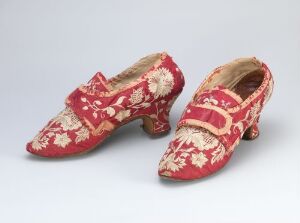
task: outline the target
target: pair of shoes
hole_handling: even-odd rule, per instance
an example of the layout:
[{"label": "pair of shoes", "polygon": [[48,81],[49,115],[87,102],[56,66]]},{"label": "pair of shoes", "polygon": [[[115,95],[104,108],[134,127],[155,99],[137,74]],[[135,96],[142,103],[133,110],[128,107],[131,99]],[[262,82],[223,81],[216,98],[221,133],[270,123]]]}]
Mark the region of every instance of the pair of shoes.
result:
[{"label": "pair of shoes", "polygon": [[[81,85],[70,94],[65,101],[66,108],[50,121],[27,145],[27,150],[33,154],[45,157],[65,157],[85,153],[93,149],[108,137],[117,128],[135,119],[143,119],[143,129],[151,135],[162,134],[170,131],[169,113],[172,106],[184,86],[184,77],[178,66],[167,53],[157,53],[143,58],[120,74],[108,80],[98,71],[87,84]],[[241,138],[246,139],[255,139],[258,135],[258,129],[257,125],[261,110],[270,97],[273,89],[273,80],[270,72],[266,65],[255,58],[246,58],[236,60],[214,70],[200,86],[186,107],[177,125],[175,136],[161,160],[159,166],[159,175],[165,178],[177,180],[189,180],[201,178],[217,171],[227,163]]]}]

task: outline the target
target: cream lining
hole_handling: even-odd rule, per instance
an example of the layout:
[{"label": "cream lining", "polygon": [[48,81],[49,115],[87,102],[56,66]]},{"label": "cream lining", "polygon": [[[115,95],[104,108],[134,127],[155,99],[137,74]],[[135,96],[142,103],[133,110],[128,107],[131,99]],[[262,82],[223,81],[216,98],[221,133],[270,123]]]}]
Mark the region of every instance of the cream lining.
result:
[{"label": "cream lining", "polygon": [[158,62],[161,60],[162,53],[156,53],[156,54],[152,54],[141,59],[133,65],[122,72],[116,76],[110,79],[108,84],[109,84],[112,90],[117,90],[121,88],[122,88],[130,83],[134,82],[145,73]]},{"label": "cream lining", "polygon": [[207,82],[205,82],[201,88],[201,92],[203,90],[211,89],[216,86],[218,85],[222,85],[227,88],[231,90],[232,90],[239,81],[248,74],[252,72],[259,71],[262,69],[262,65],[259,61],[252,58],[242,58],[237,60],[236,60],[222,67],[217,75],[213,75]]}]

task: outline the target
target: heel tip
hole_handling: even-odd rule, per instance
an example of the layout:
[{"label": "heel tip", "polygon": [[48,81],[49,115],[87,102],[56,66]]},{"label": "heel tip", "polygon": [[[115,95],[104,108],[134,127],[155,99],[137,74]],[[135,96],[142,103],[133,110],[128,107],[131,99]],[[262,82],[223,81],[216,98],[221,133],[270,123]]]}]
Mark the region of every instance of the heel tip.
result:
[{"label": "heel tip", "polygon": [[154,137],[158,137],[166,135],[170,132],[171,128],[161,131],[155,132],[151,130],[144,125],[143,124],[139,126],[149,135]]},{"label": "heel tip", "polygon": [[244,134],[242,137],[243,140],[247,140],[248,141],[255,140],[257,137],[258,139],[259,133],[258,131],[256,134],[251,134],[253,135],[249,134]]}]

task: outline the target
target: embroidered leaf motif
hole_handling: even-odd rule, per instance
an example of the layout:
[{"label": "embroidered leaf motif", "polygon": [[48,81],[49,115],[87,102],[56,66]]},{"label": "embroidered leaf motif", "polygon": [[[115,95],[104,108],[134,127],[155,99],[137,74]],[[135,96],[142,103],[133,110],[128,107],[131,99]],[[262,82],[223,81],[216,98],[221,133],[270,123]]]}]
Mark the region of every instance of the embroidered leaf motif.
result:
[{"label": "embroidered leaf motif", "polygon": [[142,103],[142,106],[145,108],[149,107],[150,105],[151,104],[147,102],[143,102],[145,103]]},{"label": "embroidered leaf motif", "polygon": [[114,116],[115,114],[115,109],[112,107],[107,107],[105,110],[110,117]]},{"label": "embroidered leaf motif", "polygon": [[83,102],[87,102],[87,99],[85,97],[81,97],[81,101]]},{"label": "embroidered leaf motif", "polygon": [[98,100],[97,100],[93,102],[97,105],[101,105],[102,103]]},{"label": "embroidered leaf motif", "polygon": [[225,147],[220,144],[220,145],[216,150],[212,152],[212,156],[213,156],[211,160],[211,164],[215,164],[214,163],[219,161],[222,160],[225,154]]},{"label": "embroidered leaf motif", "polygon": [[88,106],[85,106],[81,109],[85,110],[88,110]]},{"label": "embroidered leaf motif", "polygon": [[75,140],[76,144],[89,138],[89,132],[87,128],[86,127],[82,127],[79,131],[75,132],[75,133],[77,136]]},{"label": "embroidered leaf motif", "polygon": [[119,105],[120,105],[126,97],[124,96],[120,96],[122,97],[118,98],[117,102],[114,104]]}]

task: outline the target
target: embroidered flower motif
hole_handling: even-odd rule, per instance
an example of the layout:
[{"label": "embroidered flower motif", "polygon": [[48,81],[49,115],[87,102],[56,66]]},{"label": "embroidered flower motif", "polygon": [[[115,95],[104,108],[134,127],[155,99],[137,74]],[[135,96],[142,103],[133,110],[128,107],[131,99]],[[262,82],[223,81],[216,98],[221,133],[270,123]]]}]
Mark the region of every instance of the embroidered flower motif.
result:
[{"label": "embroidered flower motif", "polygon": [[154,96],[156,100],[159,97],[165,96],[169,94],[171,91],[174,85],[174,79],[172,74],[168,69],[164,68],[160,68],[155,71],[152,74],[148,79],[148,86],[150,91]]},{"label": "embroidered flower motif", "polygon": [[186,165],[185,160],[180,157],[177,157],[176,159],[176,155],[173,153],[166,157],[166,159],[161,163],[160,168],[163,169],[170,170],[174,172],[175,172],[182,168]]},{"label": "embroidered flower motif", "polygon": [[49,143],[48,144],[49,138],[46,136],[41,137],[42,135],[42,133],[39,133],[37,136],[36,135],[32,141],[32,148],[35,150],[41,150],[42,148],[46,148],[46,147]]},{"label": "embroidered flower motif", "polygon": [[73,130],[80,128],[82,125],[76,114],[69,108],[67,108],[64,110],[54,119],[56,123],[59,123],[64,131]]},{"label": "embroidered flower motif", "polygon": [[123,121],[124,119],[130,116],[130,110],[123,110],[119,111],[115,117],[119,122]]},{"label": "embroidered flower motif", "polygon": [[82,141],[84,141],[89,138],[89,131],[86,127],[82,127],[79,131],[75,132],[75,133],[77,136],[75,140],[76,144]]},{"label": "embroidered flower motif", "polygon": [[144,96],[143,95],[144,92],[143,91],[142,87],[138,88],[136,91],[134,88],[133,92],[130,97],[129,100],[132,104],[137,104],[141,102],[142,102]]},{"label": "embroidered flower motif", "polygon": [[[205,150],[215,149],[211,153],[211,163],[213,163],[223,159],[226,151],[225,148],[212,133],[204,129],[200,129],[191,127],[181,127],[176,133],[175,137],[175,141],[172,142],[169,147],[162,159],[159,165],[159,170],[169,170],[173,172],[178,171],[186,165],[186,158],[190,156],[191,164],[198,168],[202,168],[210,159],[202,152]],[[186,147],[192,143],[194,147]],[[200,152],[195,152],[195,150],[200,150]]]},{"label": "embroidered flower motif", "polygon": [[201,153],[195,154],[196,153],[192,154],[191,160],[193,165],[195,165],[197,167],[201,168],[208,160],[204,153],[200,152]]},{"label": "embroidered flower motif", "polygon": [[55,137],[54,144],[60,147],[61,147],[65,148],[72,140],[68,137],[67,133],[62,133],[64,134],[56,134]]},{"label": "embroidered flower motif", "polygon": [[174,172],[178,171],[178,170],[183,168],[186,164],[185,162],[185,158],[180,156],[176,157],[175,149],[172,143],[166,152],[166,153],[163,157],[160,163],[159,164],[159,169],[162,170],[169,170]]},{"label": "embroidered flower motif", "polygon": [[219,144],[219,141],[208,131],[203,129],[199,129],[191,127],[182,127],[176,132],[175,139],[176,139],[180,142],[178,146],[179,147],[181,147],[184,143],[188,145],[192,142],[195,147],[201,150],[207,150],[211,149],[215,147]]}]

